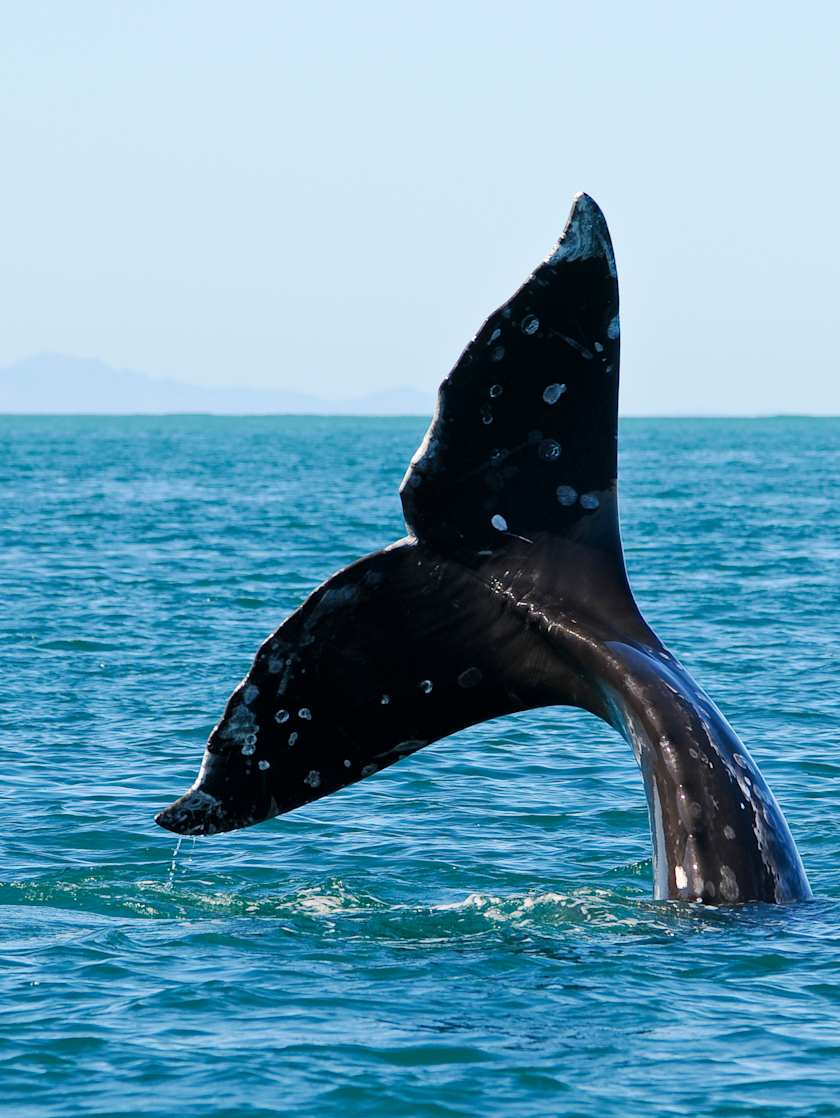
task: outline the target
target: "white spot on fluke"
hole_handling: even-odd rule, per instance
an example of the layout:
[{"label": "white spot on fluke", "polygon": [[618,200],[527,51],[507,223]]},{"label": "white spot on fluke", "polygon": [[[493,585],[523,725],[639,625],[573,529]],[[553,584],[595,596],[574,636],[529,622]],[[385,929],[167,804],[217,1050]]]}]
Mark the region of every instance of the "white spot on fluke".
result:
[{"label": "white spot on fluke", "polygon": [[299,735],[297,731],[293,731],[289,736],[288,741],[288,746],[294,746],[298,740]]},{"label": "white spot on fluke", "polygon": [[550,405],[555,404],[567,389],[565,384],[554,383],[546,386],[542,394],[543,400]]},{"label": "white spot on fluke", "polygon": [[244,701],[246,704],[250,704],[259,696],[259,688],[252,684],[248,684],[245,688],[243,696]]},{"label": "white spot on fluke", "polygon": [[501,532],[507,531],[508,526],[505,518],[499,514],[495,514],[491,519],[491,525],[497,530]]},{"label": "white spot on fluke", "polygon": [[255,743],[248,741],[241,747],[241,753],[245,756],[250,756],[254,754],[255,750]]},{"label": "white spot on fluke", "polygon": [[573,349],[580,354],[587,360],[593,360],[593,353],[575,339],[567,335],[559,334],[557,336]]},{"label": "white spot on fluke", "polygon": [[307,720],[312,720],[312,714],[309,708],[304,707],[299,710],[298,714],[300,719]]},{"label": "white spot on fluke", "polygon": [[620,323],[619,316],[615,315],[609,324],[607,332],[608,336],[612,341],[618,338],[620,333]]},{"label": "white spot on fluke", "polygon": [[381,705],[388,705],[390,702],[390,697],[387,693],[382,695],[380,701]]},{"label": "white spot on fluke", "polygon": [[497,362],[501,361],[505,355],[505,347],[500,345],[495,347],[492,351],[490,355],[492,361]]},{"label": "white spot on fluke", "polygon": [[304,783],[308,785],[314,789],[320,786],[321,782],[321,774],[316,770],[311,770],[304,779]]},{"label": "white spot on fluke", "polygon": [[603,352],[604,347],[600,342],[596,341],[594,344],[595,351],[599,353]]},{"label": "white spot on fluke", "polygon": [[420,682],[419,686],[422,691],[427,694],[431,692],[433,688],[432,680],[427,679]]},{"label": "white spot on fluke", "polygon": [[728,824],[723,827],[723,832],[725,837],[730,840],[734,840],[736,836],[736,831]]},{"label": "white spot on fluke", "polygon": [[256,740],[255,732],[257,728],[256,721],[253,711],[243,703],[238,703],[230,714],[220,725],[218,732],[220,738],[241,746]]},{"label": "white spot on fluke", "polygon": [[490,387],[489,393],[492,398],[497,398],[502,395],[503,391],[503,386],[499,384],[495,384]]},{"label": "white spot on fluke", "polygon": [[270,767],[270,762],[264,759],[260,759],[258,763],[258,768],[262,771],[267,771]]},{"label": "white spot on fluke", "polygon": [[600,503],[599,498],[593,493],[585,493],[580,496],[580,503],[582,507],[590,511],[598,508]]},{"label": "white spot on fluke", "polygon": [[557,441],[550,439],[545,439],[538,445],[538,455],[544,461],[556,461],[561,456],[561,446]]},{"label": "white spot on fluke", "polygon": [[523,333],[529,336],[533,335],[538,331],[540,324],[539,319],[533,315],[528,315],[522,320],[521,329]]},{"label": "white spot on fluke", "polygon": [[275,721],[280,724],[284,723],[288,720],[290,716],[288,711],[284,709],[279,709],[275,714]]},{"label": "white spot on fluke", "polygon": [[488,344],[491,344],[497,340],[501,335],[501,330],[497,327],[492,333],[488,341]]},{"label": "white spot on fluke", "polygon": [[677,865],[675,868],[675,881],[678,889],[682,889],[686,888],[688,884],[687,875],[682,865]]},{"label": "white spot on fluke", "polygon": [[557,488],[556,492],[557,498],[560,504],[565,507],[571,507],[576,503],[578,495],[576,489],[568,485],[562,485]]},{"label": "white spot on fluke", "polygon": [[373,764],[369,764],[364,766],[361,770],[361,776],[364,777],[371,775],[377,771],[377,765]]},{"label": "white spot on fluke", "polygon": [[345,759],[343,762],[344,767],[349,768],[351,767],[351,762],[349,759]]}]

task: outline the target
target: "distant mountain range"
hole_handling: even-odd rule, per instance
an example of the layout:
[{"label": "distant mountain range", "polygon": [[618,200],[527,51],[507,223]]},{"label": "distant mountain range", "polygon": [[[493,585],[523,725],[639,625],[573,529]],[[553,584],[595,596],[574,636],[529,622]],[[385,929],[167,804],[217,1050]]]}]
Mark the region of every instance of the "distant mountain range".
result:
[{"label": "distant mountain range", "polygon": [[230,387],[208,388],[167,379],[159,379],[132,370],[116,369],[100,361],[57,354],[40,354],[0,368],[0,414],[155,414],[180,413],[249,414],[429,415],[434,408],[434,393],[403,386],[388,390],[329,402],[315,395],[290,391]]}]

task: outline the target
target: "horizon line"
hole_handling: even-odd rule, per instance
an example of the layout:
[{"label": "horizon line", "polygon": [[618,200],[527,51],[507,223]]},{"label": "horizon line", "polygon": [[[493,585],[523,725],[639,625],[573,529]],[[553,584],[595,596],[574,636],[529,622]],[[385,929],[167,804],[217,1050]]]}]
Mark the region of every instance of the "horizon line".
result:
[{"label": "horizon line", "polygon": [[[78,418],[101,419],[126,418],[202,418],[225,419],[263,418],[380,419],[432,419],[429,413],[409,412],[403,413],[294,411],[262,412],[218,412],[200,411],[124,411],[100,412],[0,411],[0,419],[19,418]],[[758,421],[780,419],[840,419],[840,413],[784,412],[750,413],[710,413],[643,413],[619,414],[619,420],[630,419],[685,420],[754,420]]]}]

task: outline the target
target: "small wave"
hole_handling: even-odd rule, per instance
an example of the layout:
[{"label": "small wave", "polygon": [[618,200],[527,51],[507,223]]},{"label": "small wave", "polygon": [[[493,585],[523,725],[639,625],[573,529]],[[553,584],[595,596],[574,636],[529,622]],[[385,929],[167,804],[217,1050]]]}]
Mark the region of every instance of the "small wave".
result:
[{"label": "small wave", "polygon": [[388,941],[444,942],[512,932],[548,936],[578,934],[583,930],[622,936],[676,935],[683,931],[710,931],[721,921],[718,913],[700,906],[657,902],[611,889],[584,887],[567,891],[537,890],[509,894],[474,892],[455,900],[435,903],[390,902],[334,878],[282,894],[234,879],[194,877],[182,869],[177,875],[153,879],[116,879],[104,873],[0,884],[0,903],[86,911],[105,917],[180,920],[259,918],[277,920],[302,932],[328,922],[332,930],[340,930],[349,936]]}]

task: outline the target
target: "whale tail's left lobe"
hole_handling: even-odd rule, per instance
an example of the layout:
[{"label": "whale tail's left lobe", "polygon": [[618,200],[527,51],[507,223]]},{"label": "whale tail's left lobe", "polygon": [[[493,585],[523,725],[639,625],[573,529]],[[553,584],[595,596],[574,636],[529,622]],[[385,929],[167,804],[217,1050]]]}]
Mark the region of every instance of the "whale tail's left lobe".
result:
[{"label": "whale tail's left lobe", "polygon": [[600,700],[572,661],[557,662],[551,614],[573,601],[576,610],[612,608],[639,627],[621,556],[616,503],[616,449],[619,345],[617,280],[612,248],[603,214],[587,195],[579,195],[558,245],[515,295],[486,321],[440,389],[436,416],[404,479],[401,493],[409,537],[343,570],[318,589],[263,645],[248,676],[231,696],[222,719],[210,736],[201,773],[192,789],[156,818],[162,826],[181,833],[209,833],[241,827],[297,807],[365,777],[463,727],[532,706],[561,702],[597,709]]},{"label": "whale tail's left lobe", "polygon": [[438,739],[472,724],[538,704],[543,651],[505,601],[487,592],[470,572],[407,541],[349,566],[316,591],[260,649],[251,671],[229,700],[223,719],[210,736],[200,776],[192,789],[157,817],[161,825],[183,834],[206,834],[244,826],[303,805],[382,769]]}]

